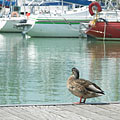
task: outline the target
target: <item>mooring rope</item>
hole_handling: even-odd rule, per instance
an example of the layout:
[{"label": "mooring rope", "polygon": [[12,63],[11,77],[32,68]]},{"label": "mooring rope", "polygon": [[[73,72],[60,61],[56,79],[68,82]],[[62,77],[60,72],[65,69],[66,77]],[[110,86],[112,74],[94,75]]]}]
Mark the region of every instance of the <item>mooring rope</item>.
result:
[{"label": "mooring rope", "polygon": [[106,32],[107,24],[108,23],[104,22],[104,34],[103,39],[104,51],[104,59],[106,54],[105,46],[105,42]]}]

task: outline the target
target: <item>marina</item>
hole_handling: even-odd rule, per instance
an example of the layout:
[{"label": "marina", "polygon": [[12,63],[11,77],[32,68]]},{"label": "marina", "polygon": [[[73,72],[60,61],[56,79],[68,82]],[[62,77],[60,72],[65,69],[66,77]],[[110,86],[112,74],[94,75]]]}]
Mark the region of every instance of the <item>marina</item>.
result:
[{"label": "marina", "polygon": [[0,120],[34,120],[38,119],[43,120],[74,120],[72,119],[81,120],[119,120],[120,116],[120,43],[119,27],[120,13],[120,2],[115,4],[112,0],[98,1],[100,2],[84,0],[79,0],[76,2],[73,0],[49,1],[39,1],[34,0],[22,1],[12,0],[14,1],[6,0],[0,0]]}]

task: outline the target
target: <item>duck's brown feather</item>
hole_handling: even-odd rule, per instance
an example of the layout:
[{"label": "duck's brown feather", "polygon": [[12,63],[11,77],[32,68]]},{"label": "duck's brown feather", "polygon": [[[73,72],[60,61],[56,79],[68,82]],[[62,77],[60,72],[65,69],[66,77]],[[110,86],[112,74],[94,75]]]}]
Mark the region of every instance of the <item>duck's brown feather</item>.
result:
[{"label": "duck's brown feather", "polygon": [[71,92],[72,93],[76,96],[86,98],[96,97],[99,96],[98,93],[103,94],[104,94],[104,93],[99,86],[96,85],[96,84],[84,79],[76,79],[72,76],[70,76],[67,82],[67,86],[68,88]]},{"label": "duck's brown feather", "polygon": [[84,79],[78,79],[74,81],[77,82],[75,83],[83,86],[87,89],[87,90],[98,93],[102,93],[103,92],[101,88],[98,86],[96,84]]}]

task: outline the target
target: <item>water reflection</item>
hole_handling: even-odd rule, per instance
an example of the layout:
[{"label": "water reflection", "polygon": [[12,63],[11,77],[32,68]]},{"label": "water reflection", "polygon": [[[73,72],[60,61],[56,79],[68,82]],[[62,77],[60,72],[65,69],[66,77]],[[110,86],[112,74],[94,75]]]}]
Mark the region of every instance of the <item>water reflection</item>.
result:
[{"label": "water reflection", "polygon": [[91,73],[90,75],[91,79],[100,79],[102,80],[103,88],[105,88],[106,93],[107,91],[106,101],[118,101],[120,100],[120,96],[119,94],[120,92],[119,87],[120,89],[120,84],[119,79],[120,81],[120,74],[119,76],[120,70],[120,42],[114,42],[94,41],[89,41],[88,46],[89,52],[92,54],[89,54],[91,58]]},{"label": "water reflection", "polygon": [[[29,39],[28,48],[29,49],[28,54],[31,54],[31,48],[34,49],[35,56],[36,56],[34,60],[33,59],[34,57],[31,58],[31,56],[28,57],[29,65],[32,68],[28,68],[33,72],[35,67],[36,67],[34,74],[37,74],[34,76],[38,77],[35,79],[41,80],[41,84],[39,85],[38,83],[40,90],[40,95],[38,99],[38,101],[41,97],[41,95],[45,97],[44,98],[42,102],[69,102],[68,96],[69,98],[69,93],[67,89],[66,88],[66,81],[68,77],[71,73],[71,68],[76,64],[77,67],[76,61],[78,61],[80,57],[81,56],[86,53],[82,53],[82,49],[78,46],[80,46],[84,44],[84,42],[79,40],[80,39],[62,39],[64,38],[58,39],[49,38],[43,39],[44,38],[39,38],[37,39]],[[35,62],[30,62],[31,61],[37,61]],[[82,54],[78,53],[81,52]]]},{"label": "water reflection", "polygon": [[89,41],[88,46],[89,51],[90,49],[90,53],[91,53],[95,56],[93,57],[100,58],[105,58],[103,57],[112,58],[120,58],[120,42],[114,42],[106,41],[108,42],[100,41]]},{"label": "water reflection", "polygon": [[86,39],[60,38],[37,38],[23,39],[20,34],[0,34],[0,79],[1,77],[0,84],[0,104],[37,104],[58,103],[62,103],[78,101],[79,99],[71,94],[66,87],[66,81],[71,73],[71,68],[76,67],[80,70],[80,74],[82,78],[88,79],[96,83],[100,86],[105,90],[106,95],[102,97],[93,99],[89,99],[88,102],[114,101],[120,101],[119,90],[120,85],[119,80],[119,72],[120,68],[119,63],[119,54],[120,52],[119,47],[120,43],[112,43],[106,42],[104,50],[104,46],[102,42],[97,42],[87,41]]}]

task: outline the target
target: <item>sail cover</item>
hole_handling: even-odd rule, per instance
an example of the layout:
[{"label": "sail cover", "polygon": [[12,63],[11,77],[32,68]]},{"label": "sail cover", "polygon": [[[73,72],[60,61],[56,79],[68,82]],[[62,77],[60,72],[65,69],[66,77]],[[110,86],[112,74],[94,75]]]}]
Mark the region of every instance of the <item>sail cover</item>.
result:
[{"label": "sail cover", "polygon": [[[84,5],[88,5],[93,1],[87,0],[63,0],[64,3],[65,2],[72,3]],[[61,1],[62,1],[62,0],[61,0]]]},{"label": "sail cover", "polygon": [[63,5],[76,4],[84,5],[88,5],[92,2],[89,0],[56,0],[51,2],[47,0],[45,2],[40,5],[40,6],[44,6],[55,5],[62,5],[62,1],[63,3]]},{"label": "sail cover", "polygon": [[12,6],[15,5],[15,2],[12,1],[11,3],[11,0],[0,0],[0,6],[4,6],[8,7],[12,5]]}]

